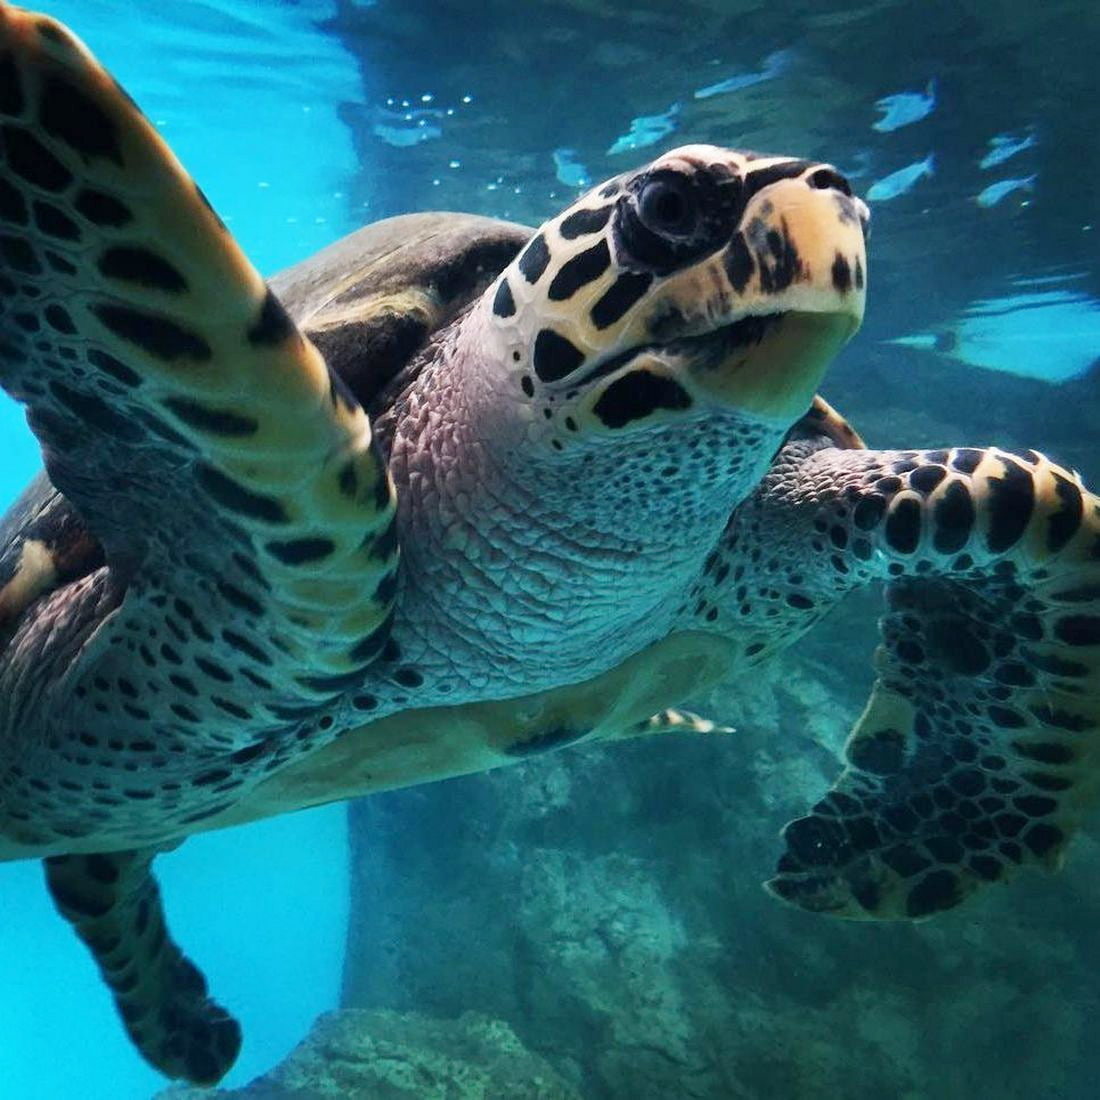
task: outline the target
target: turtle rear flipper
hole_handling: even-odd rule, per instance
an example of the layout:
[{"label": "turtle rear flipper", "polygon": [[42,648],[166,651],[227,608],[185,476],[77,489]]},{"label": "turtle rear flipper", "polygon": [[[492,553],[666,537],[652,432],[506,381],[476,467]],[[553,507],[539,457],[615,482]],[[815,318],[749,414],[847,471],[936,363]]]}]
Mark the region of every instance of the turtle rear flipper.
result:
[{"label": "turtle rear flipper", "polygon": [[61,914],[70,921],[93,955],[108,986],[131,1039],[142,1055],[159,1071],[203,1086],[218,1082],[235,1061],[242,1042],[239,1023],[206,994],[206,983],[201,973],[168,936],[158,888],[150,867],[155,851],[132,852],[54,857],[44,861],[48,887]]},{"label": "turtle rear flipper", "polygon": [[[847,767],[827,796],[783,830],[786,849],[769,888],[781,898],[808,909],[854,918],[921,918],[955,905],[983,883],[1005,880],[1022,864],[1056,867],[1082,813],[1097,800],[1100,765],[1100,503],[1072,473],[1037,455],[965,448],[918,453],[822,449],[779,473],[754,506],[754,516],[786,540],[788,576],[779,582],[785,616],[815,619],[845,590],[880,576],[889,580],[873,693],[846,746]],[[823,568],[806,568],[816,552]]]},{"label": "turtle rear flipper", "polygon": [[[115,596],[96,589],[97,607],[122,604],[112,624],[83,651],[80,671],[90,722],[141,718],[118,710],[120,676],[131,707],[149,714],[149,722],[198,730],[229,749],[246,745],[295,706],[314,706],[360,672],[385,641],[393,592],[392,488],[365,414],[288,316],[151,125],[79,41],[55,21],[0,4],[0,384],[26,407],[53,482],[75,507],[105,552]],[[138,618],[156,633],[135,648]]]}]

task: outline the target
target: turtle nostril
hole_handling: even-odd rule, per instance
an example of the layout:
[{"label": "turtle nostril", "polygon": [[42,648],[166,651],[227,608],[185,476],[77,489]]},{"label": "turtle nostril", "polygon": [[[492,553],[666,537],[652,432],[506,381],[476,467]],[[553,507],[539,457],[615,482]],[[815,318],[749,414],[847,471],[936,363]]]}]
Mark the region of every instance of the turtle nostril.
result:
[{"label": "turtle nostril", "polygon": [[808,178],[808,183],[812,188],[825,190],[834,189],[849,197],[852,195],[852,190],[847,180],[838,172],[834,169],[828,168],[820,168],[812,173]]}]

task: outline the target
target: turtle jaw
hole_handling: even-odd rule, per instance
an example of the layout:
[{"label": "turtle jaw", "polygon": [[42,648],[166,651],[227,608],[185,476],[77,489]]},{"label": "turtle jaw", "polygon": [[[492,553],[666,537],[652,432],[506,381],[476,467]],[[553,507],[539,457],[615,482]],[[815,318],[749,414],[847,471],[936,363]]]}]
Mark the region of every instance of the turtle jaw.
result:
[{"label": "turtle jaw", "polygon": [[688,387],[701,402],[734,409],[763,419],[789,421],[801,415],[809,406],[830,363],[859,327],[860,318],[846,312],[818,312],[806,310],[791,310],[778,313],[751,315],[709,334],[684,340],[680,347],[672,346],[666,350],[666,358],[676,357],[681,361],[678,370]]}]

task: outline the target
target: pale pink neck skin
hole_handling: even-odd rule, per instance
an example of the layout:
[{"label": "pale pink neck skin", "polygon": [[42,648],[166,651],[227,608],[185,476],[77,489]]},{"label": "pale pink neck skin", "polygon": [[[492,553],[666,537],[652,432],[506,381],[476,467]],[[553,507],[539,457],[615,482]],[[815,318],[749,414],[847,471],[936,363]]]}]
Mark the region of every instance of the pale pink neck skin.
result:
[{"label": "pale pink neck skin", "polygon": [[745,419],[732,412],[701,411],[696,422],[664,424],[581,441],[560,452],[553,450],[514,380],[484,348],[485,320],[479,306],[441,344],[436,357],[398,404],[391,426],[390,467],[397,489],[403,579],[394,636],[403,662],[414,666],[426,679],[409,698],[420,705],[532,692],[594,676],[667,634],[689,588],[736,506],[760,479],[787,426]]}]

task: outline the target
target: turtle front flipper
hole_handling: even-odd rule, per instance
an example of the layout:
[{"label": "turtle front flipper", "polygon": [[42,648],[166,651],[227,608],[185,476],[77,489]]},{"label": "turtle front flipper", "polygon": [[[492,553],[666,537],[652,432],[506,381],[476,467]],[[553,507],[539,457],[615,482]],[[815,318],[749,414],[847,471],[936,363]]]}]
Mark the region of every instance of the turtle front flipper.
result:
[{"label": "turtle front flipper", "polygon": [[48,887],[58,908],[91,951],[109,988],[131,1039],[145,1058],[163,1074],[206,1086],[218,1082],[234,1062],[242,1042],[239,1023],[207,995],[204,976],[169,937],[158,887],[150,869],[155,850],[102,854],[52,857],[44,861]]},{"label": "turtle front flipper", "polygon": [[876,452],[827,448],[800,455],[796,446],[737,523],[757,524],[776,538],[777,574],[770,579],[786,633],[798,633],[797,616],[813,621],[845,590],[878,577],[888,581],[873,693],[846,746],[847,767],[825,798],[783,830],[786,849],[769,889],[803,908],[854,918],[922,918],[955,905],[983,883],[1006,880],[1020,864],[1056,867],[1084,811],[1096,802],[1100,767],[1100,502],[1073,474],[1032,451],[1021,457],[995,449]]},{"label": "turtle front flipper", "polygon": [[[100,712],[130,723],[141,718],[219,732],[218,746],[241,747],[296,707],[307,711],[356,676],[385,642],[394,589],[393,490],[365,414],[282,308],[149,122],[77,39],[56,21],[0,3],[0,385],[25,406],[54,484],[76,508],[105,551],[115,593],[97,606],[127,601],[111,630],[96,636],[84,682],[92,722]],[[120,674],[127,703],[138,713],[117,714]],[[159,681],[147,692],[123,667]],[[154,631],[139,651],[133,643],[148,623]],[[108,651],[111,644],[127,652],[113,667]]]}]

